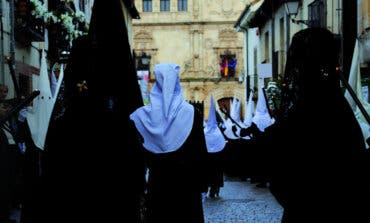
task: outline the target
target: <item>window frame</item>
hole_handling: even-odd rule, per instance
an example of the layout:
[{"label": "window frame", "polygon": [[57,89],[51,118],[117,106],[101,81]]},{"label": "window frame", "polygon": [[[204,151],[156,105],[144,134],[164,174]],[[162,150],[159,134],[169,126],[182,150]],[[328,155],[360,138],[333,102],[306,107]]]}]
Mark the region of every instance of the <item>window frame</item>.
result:
[{"label": "window frame", "polygon": [[153,6],[152,1],[153,0],[143,0],[142,3],[142,11],[145,12],[152,12],[153,9],[152,4]]},{"label": "window frame", "polygon": [[186,11],[188,10],[188,6],[187,2],[188,4],[187,0],[178,0],[178,11]]},{"label": "window frame", "polygon": [[160,11],[163,12],[169,12],[170,10],[170,0],[160,0]]}]

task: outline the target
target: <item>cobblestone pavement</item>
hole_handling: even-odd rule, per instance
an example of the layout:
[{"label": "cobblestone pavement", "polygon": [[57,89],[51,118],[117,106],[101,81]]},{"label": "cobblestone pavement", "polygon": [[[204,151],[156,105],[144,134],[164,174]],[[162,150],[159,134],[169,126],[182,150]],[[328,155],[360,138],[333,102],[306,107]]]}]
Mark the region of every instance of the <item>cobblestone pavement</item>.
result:
[{"label": "cobblestone pavement", "polygon": [[270,192],[268,188],[258,188],[253,184],[243,181],[226,180],[223,188],[220,189],[220,198],[205,198],[203,205],[204,207],[205,223],[280,223],[283,210]]}]

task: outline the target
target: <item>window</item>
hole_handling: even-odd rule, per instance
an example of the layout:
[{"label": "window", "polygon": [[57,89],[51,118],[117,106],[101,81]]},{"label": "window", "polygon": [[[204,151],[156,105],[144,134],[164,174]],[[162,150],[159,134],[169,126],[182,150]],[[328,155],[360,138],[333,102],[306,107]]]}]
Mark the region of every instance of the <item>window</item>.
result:
[{"label": "window", "polygon": [[269,32],[266,32],[264,36],[264,45],[265,43],[264,47],[265,45],[264,51],[265,61],[266,63],[270,63],[270,49],[269,42],[270,44],[269,39]]},{"label": "window", "polygon": [[80,11],[85,12],[85,4],[86,6],[85,0],[79,0],[79,7]]},{"label": "window", "polygon": [[152,0],[143,0],[143,12],[151,12],[152,10]]},{"label": "window", "polygon": [[309,26],[312,27],[326,27],[326,14],[325,7],[326,9],[325,1],[319,0],[315,0],[315,1],[308,5],[308,14]]},{"label": "window", "polygon": [[236,54],[231,54],[230,51],[226,50],[223,55],[220,55],[220,67],[221,77],[229,78],[230,77],[234,77],[235,75],[235,68],[237,64]]},{"label": "window", "polygon": [[22,73],[19,73],[19,89],[21,90],[21,94],[25,96],[26,96],[32,93],[32,82],[31,77],[26,75]]},{"label": "window", "polygon": [[187,11],[187,0],[178,0],[178,11]]},{"label": "window", "polygon": [[160,0],[160,11],[170,11],[170,0]]}]

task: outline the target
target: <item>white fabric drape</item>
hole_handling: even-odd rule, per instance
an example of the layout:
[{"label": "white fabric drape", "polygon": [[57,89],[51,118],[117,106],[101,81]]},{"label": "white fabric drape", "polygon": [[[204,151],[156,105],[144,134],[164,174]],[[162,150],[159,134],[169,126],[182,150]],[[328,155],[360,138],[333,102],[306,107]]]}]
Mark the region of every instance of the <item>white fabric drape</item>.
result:
[{"label": "white fabric drape", "polygon": [[27,121],[31,132],[31,136],[35,144],[38,148],[43,150],[44,148],[45,141],[51,115],[60,86],[64,74],[62,66],[61,72],[57,83],[55,87],[55,92],[54,97],[51,91],[47,68],[46,58],[44,50],[42,52],[42,56],[41,63],[40,74],[37,81],[37,86],[33,89],[39,89],[40,93],[33,101],[33,105],[28,110]]},{"label": "white fabric drape", "polygon": [[139,108],[130,115],[130,119],[134,121],[136,128],[144,139],[143,145],[145,149],[154,153],[166,153],[175,151],[179,149],[189,136],[193,126],[194,118],[194,107],[184,100],[182,93],[182,88],[180,84],[179,74],[180,68],[177,64],[171,63],[159,63],[154,68],[154,72],[156,77],[156,81],[150,94],[150,103],[147,105]]},{"label": "white fabric drape", "polygon": [[[358,39],[356,42],[352,60],[349,78],[348,80],[349,84],[352,88],[356,94],[359,100],[369,115],[370,113],[370,104],[364,100],[362,94],[361,77],[359,57],[359,44]],[[360,125],[365,140],[370,137],[370,127],[362,113],[348,91],[346,89],[345,96],[355,114],[356,118]]]}]

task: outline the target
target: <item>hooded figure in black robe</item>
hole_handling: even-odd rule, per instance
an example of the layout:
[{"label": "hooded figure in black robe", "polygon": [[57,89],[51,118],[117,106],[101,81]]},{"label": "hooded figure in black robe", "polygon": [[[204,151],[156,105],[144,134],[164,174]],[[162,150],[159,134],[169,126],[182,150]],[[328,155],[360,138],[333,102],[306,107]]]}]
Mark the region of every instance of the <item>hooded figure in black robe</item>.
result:
[{"label": "hooded figure in black robe", "polygon": [[130,48],[126,24],[120,0],[107,1],[95,0],[88,35],[74,41],[69,61],[65,71],[64,82],[59,92],[57,104],[54,109],[46,144],[48,155],[47,173],[48,177],[48,200],[45,212],[49,217],[44,222],[140,222],[139,201],[144,188],[145,178],[145,169],[144,164],[133,139],[135,131],[130,128],[129,114],[142,105],[142,99],[136,75],[132,52]]},{"label": "hooded figure in black robe", "polygon": [[288,52],[287,61],[282,92],[282,118],[279,123],[266,131],[275,139],[271,141],[274,163],[272,168],[271,191],[278,201],[284,208],[283,222],[369,222],[370,219],[364,215],[370,210],[365,202],[369,203],[366,190],[364,170],[360,155],[365,148],[364,142],[360,128],[350,107],[343,95],[336,70],[337,60],[337,49],[333,34],[329,30],[318,28],[308,28],[295,34]]},{"label": "hooded figure in black robe", "polygon": [[210,101],[210,105],[208,119],[206,124],[204,128],[204,131],[207,149],[208,154],[207,161],[207,171],[206,176],[204,176],[207,180],[207,185],[209,188],[209,197],[214,198],[215,196],[219,197],[220,188],[224,186],[224,165],[223,161],[224,155],[223,150],[226,145],[226,141],[224,136],[217,124],[216,110],[214,105],[213,96],[211,96]]},{"label": "hooded figure in black robe", "polygon": [[149,173],[147,201],[147,222],[152,223],[162,222],[197,223],[204,223],[201,193],[206,191],[205,176],[206,157],[207,153],[203,128],[203,120],[197,109],[183,99],[180,83],[179,74],[180,67],[173,63],[162,63],[154,66],[154,72],[156,77],[156,81],[150,93],[150,103],[138,109],[130,115],[138,131],[138,136],[141,140],[145,155],[145,159],[149,169]]}]

